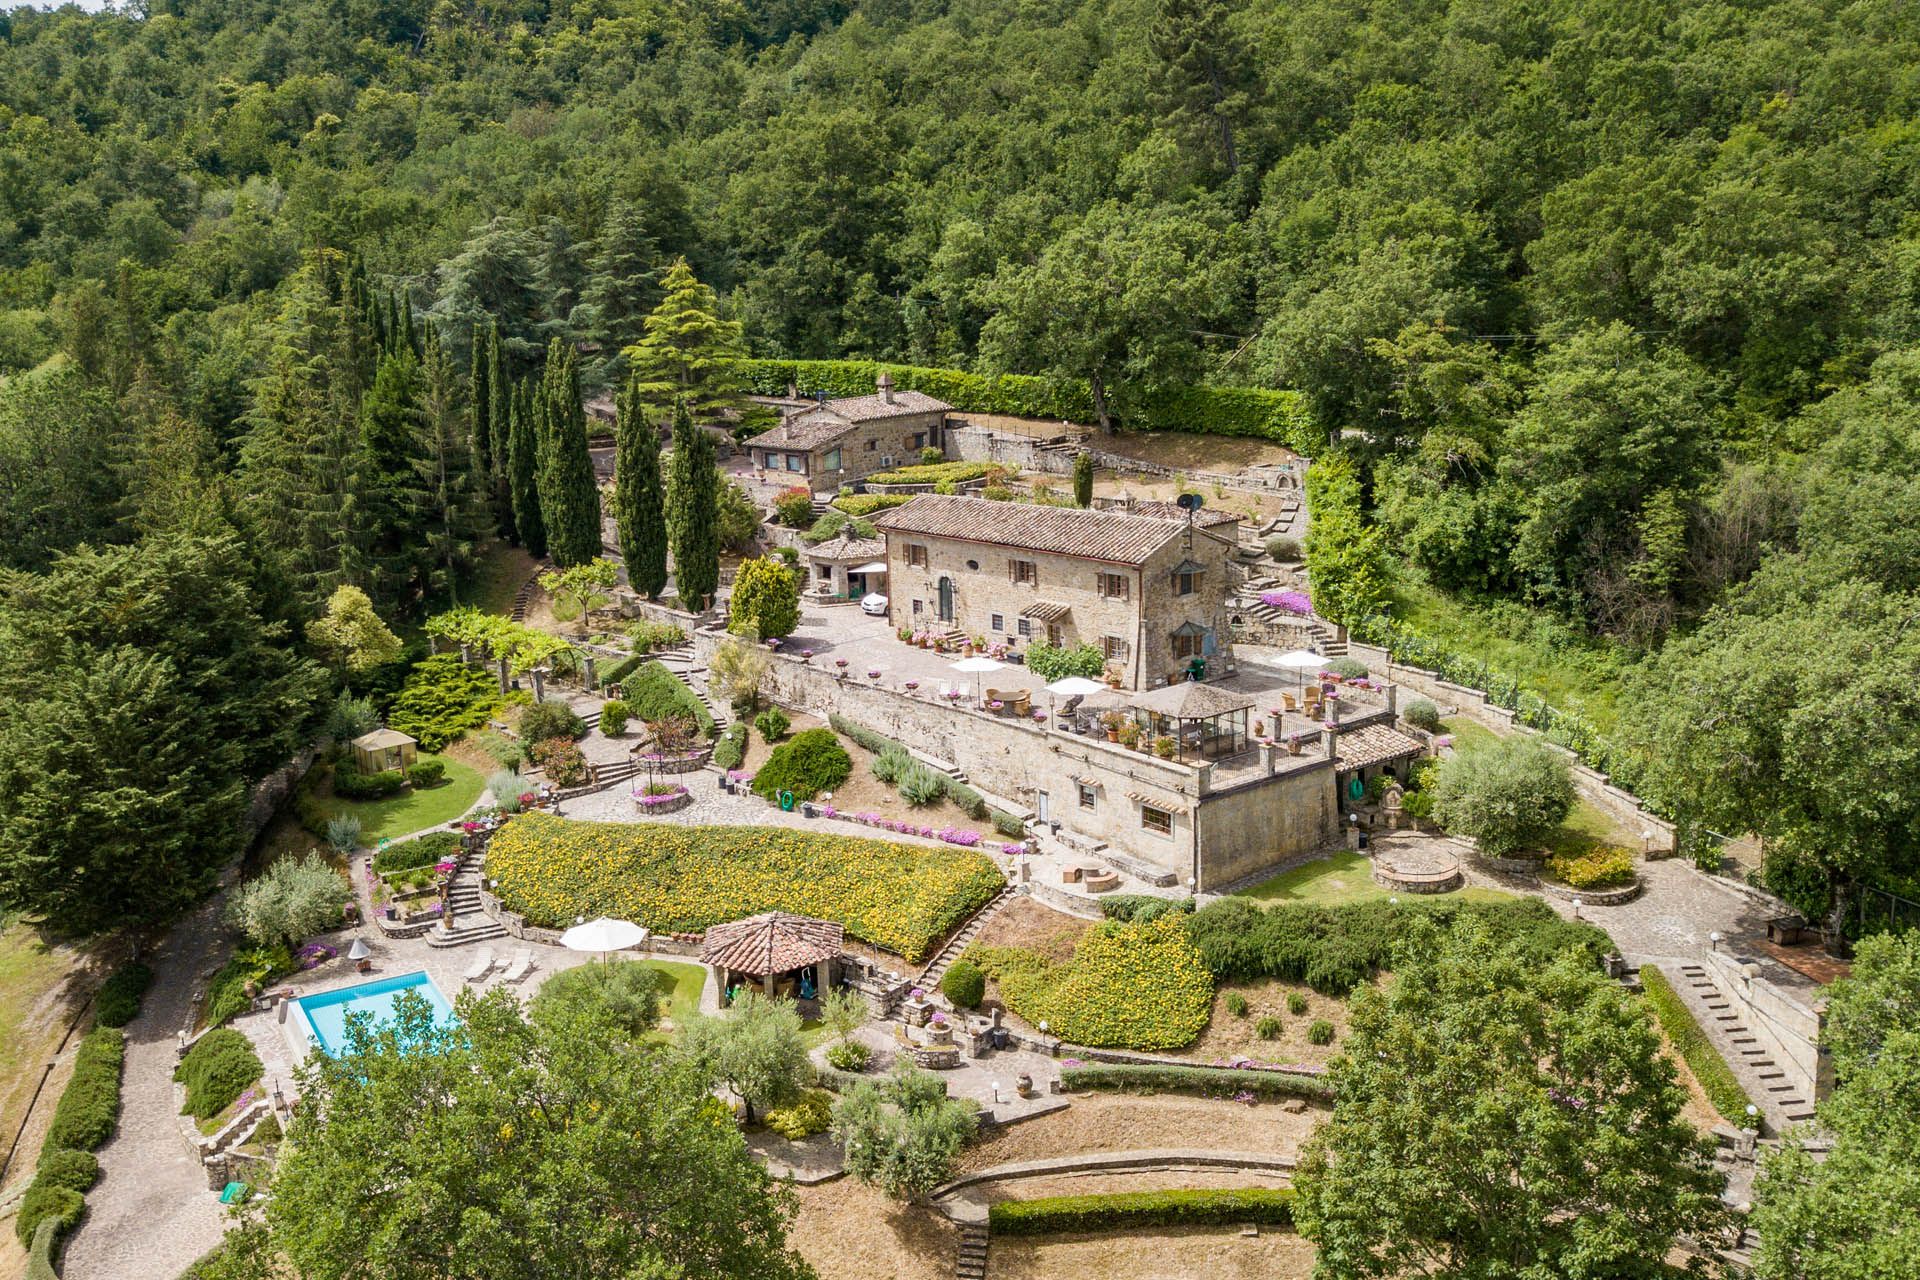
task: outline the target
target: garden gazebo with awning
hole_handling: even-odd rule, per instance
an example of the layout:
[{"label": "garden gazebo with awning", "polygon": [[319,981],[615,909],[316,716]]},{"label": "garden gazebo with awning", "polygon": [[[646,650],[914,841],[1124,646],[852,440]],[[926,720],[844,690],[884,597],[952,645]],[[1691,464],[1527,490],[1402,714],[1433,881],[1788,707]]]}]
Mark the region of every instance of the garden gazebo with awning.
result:
[{"label": "garden gazebo with awning", "polygon": [[1143,729],[1150,737],[1169,736],[1175,738],[1180,756],[1194,754],[1208,760],[1223,759],[1250,749],[1249,714],[1254,698],[1192,680],[1131,697],[1130,702]]},{"label": "garden gazebo with awning", "polygon": [[834,966],[845,950],[844,927],[837,923],[776,911],[710,927],[702,942],[701,959],[719,973],[723,998],[729,1001],[737,990],[756,988],[767,995],[812,1000],[829,987],[834,977]]}]

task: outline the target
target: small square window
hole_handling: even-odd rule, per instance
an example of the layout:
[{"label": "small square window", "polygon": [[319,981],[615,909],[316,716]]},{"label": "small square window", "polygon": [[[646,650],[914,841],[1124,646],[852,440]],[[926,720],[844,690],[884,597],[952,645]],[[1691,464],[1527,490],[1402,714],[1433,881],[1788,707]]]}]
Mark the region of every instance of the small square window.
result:
[{"label": "small square window", "polygon": [[990,615],[990,629],[996,632],[1000,632],[1004,631],[1004,624],[1003,615],[995,613]]},{"label": "small square window", "polygon": [[1174,594],[1181,596],[1193,594],[1196,588],[1198,573],[1187,572],[1174,575]]},{"label": "small square window", "polygon": [[1031,635],[1031,620],[1023,617],[1018,620],[1017,625],[1017,634],[1024,637]]},{"label": "small square window", "polygon": [[1173,827],[1173,816],[1170,811],[1148,804],[1143,804],[1141,812],[1141,825],[1142,829],[1164,835],[1171,835]]},{"label": "small square window", "polygon": [[1086,783],[1077,783],[1077,795],[1078,803],[1081,808],[1091,809],[1095,807],[1096,799],[1094,786]]},{"label": "small square window", "polygon": [[915,598],[912,602],[911,612],[915,615],[922,614],[922,601]]},{"label": "small square window", "polygon": [[868,439],[865,444],[865,450],[871,452],[877,449],[877,440]]},{"label": "small square window", "polygon": [[1014,559],[1009,561],[1010,573],[1011,580],[1017,584],[1037,585],[1037,564],[1029,560]]}]

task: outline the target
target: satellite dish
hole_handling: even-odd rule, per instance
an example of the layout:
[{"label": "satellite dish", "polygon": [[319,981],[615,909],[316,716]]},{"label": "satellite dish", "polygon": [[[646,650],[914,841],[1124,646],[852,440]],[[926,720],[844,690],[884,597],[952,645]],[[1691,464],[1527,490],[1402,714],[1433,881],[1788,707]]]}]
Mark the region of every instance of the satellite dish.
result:
[{"label": "satellite dish", "polygon": [[1197,511],[1202,508],[1204,501],[1202,495],[1195,493],[1180,494],[1176,500],[1177,505],[1182,509],[1190,513]]}]

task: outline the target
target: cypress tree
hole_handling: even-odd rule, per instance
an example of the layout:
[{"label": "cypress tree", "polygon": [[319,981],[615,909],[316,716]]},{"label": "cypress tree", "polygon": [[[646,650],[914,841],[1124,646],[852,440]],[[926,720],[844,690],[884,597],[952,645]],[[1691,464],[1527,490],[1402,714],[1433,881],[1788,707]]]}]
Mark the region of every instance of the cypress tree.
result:
[{"label": "cypress tree", "polygon": [[508,439],[508,474],[511,506],[515,529],[520,542],[534,558],[544,558],[547,553],[547,538],[541,512],[537,485],[538,451],[534,418],[534,400],[530,380],[522,380],[513,392]]},{"label": "cypress tree", "polygon": [[657,430],[644,411],[638,387],[631,380],[622,391],[618,408],[615,471],[615,501],[619,543],[630,587],[651,599],[657,599],[667,580],[667,533]]},{"label": "cypress tree", "polygon": [[455,598],[459,578],[470,565],[484,529],[483,498],[474,482],[473,453],[457,407],[458,380],[454,365],[441,343],[436,328],[430,325],[425,330],[422,368],[422,436],[415,447],[423,494],[421,529],[425,546],[421,567],[429,595]]},{"label": "cypress tree", "polygon": [[602,547],[600,498],[588,446],[584,410],[581,398],[578,356],[570,345],[557,338],[552,342],[543,384],[547,438],[540,484],[541,502],[551,556],[561,570],[595,560]]},{"label": "cypress tree", "polygon": [[361,489],[361,517],[372,563],[371,592],[378,604],[390,605],[404,602],[417,584],[423,552],[416,525],[427,499],[421,483],[421,442],[427,433],[419,364],[404,346],[381,357],[373,383],[360,405],[360,441],[366,464],[366,477]]},{"label": "cypress tree", "polygon": [[1094,476],[1093,460],[1090,453],[1082,452],[1076,456],[1073,474],[1073,486],[1074,500],[1077,506],[1087,508],[1092,507]]},{"label": "cypress tree", "polygon": [[694,612],[704,611],[712,601],[718,584],[718,536],[715,522],[718,493],[718,477],[712,441],[703,430],[696,429],[684,398],[674,404],[673,447],[667,503],[667,524],[677,592],[684,607]]},{"label": "cypress tree", "polygon": [[490,499],[492,488],[492,459],[494,430],[492,416],[494,409],[492,352],[490,342],[484,337],[473,344],[469,381],[469,440],[474,469],[482,479],[481,489]]},{"label": "cypress tree", "polygon": [[483,487],[491,499],[498,526],[504,530],[513,530],[514,522],[510,492],[507,434],[512,412],[512,378],[503,341],[498,326],[490,320],[488,337],[489,359],[489,381],[493,398],[493,407],[489,415],[491,429],[490,468]]}]

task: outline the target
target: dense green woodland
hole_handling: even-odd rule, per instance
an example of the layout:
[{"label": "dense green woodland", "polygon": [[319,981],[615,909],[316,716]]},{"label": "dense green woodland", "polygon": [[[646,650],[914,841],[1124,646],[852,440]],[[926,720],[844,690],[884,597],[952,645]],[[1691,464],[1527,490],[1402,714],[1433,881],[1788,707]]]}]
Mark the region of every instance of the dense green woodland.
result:
[{"label": "dense green woodland", "polygon": [[[1124,426],[1146,396],[1197,382],[1297,389],[1328,434],[1310,562],[1322,611],[1365,625],[1399,573],[1451,594],[1519,603],[1609,638],[1637,661],[1623,736],[1635,783],[1697,830],[1763,832],[1774,882],[1816,912],[1857,882],[1903,884],[1920,872],[1920,692],[1920,534],[1920,24],[1900,1],[1689,3],[1186,0],[767,0],[156,1],[146,12],[0,14],[0,559],[14,573],[0,607],[0,646],[0,694],[36,709],[0,728],[0,896],[50,909],[18,820],[61,826],[66,849],[151,807],[190,776],[254,778],[303,731],[325,683],[297,641],[334,586],[360,584],[392,616],[451,597],[496,529],[540,548],[591,541],[599,499],[582,492],[575,389],[614,391],[683,257],[757,357],[878,359],[1038,376],[1089,387],[1096,416]],[[165,600],[192,591],[223,636],[252,635],[268,679],[203,681]],[[86,707],[142,688],[179,750],[132,762]],[[97,815],[62,815],[58,784],[108,766],[149,772],[103,794]],[[176,894],[138,897],[149,915],[174,907],[226,851],[205,840]],[[87,607],[137,590],[169,627],[130,627],[130,611]],[[232,719],[231,761],[190,749]],[[116,855],[157,858],[123,834]]]}]

